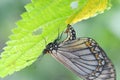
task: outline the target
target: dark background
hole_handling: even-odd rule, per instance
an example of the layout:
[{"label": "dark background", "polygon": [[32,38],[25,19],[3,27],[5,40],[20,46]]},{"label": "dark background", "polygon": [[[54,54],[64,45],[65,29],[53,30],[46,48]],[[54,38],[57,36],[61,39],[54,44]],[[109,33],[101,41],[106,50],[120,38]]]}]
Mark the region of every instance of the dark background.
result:
[{"label": "dark background", "polygon": [[[99,44],[105,51],[110,58],[114,64],[117,72],[117,80],[119,80],[120,78],[120,56],[120,17],[120,0],[112,0],[112,4],[114,5],[112,7],[109,11],[105,11],[105,13],[81,22],[77,24],[74,25],[75,28],[77,32],[77,36],[80,37],[91,37],[96,40]],[[22,70],[11,75],[6,77],[7,78],[0,79],[1,80],[80,80],[77,76],[68,70],[49,55],[45,55],[41,60],[38,60],[30,66]],[[21,14],[26,11],[25,10],[24,5],[30,2],[30,0],[0,0],[0,53],[5,45],[5,42],[9,40],[8,36],[12,33],[11,30],[12,29],[15,27],[17,27],[15,23],[16,22],[21,19],[20,14]]]}]

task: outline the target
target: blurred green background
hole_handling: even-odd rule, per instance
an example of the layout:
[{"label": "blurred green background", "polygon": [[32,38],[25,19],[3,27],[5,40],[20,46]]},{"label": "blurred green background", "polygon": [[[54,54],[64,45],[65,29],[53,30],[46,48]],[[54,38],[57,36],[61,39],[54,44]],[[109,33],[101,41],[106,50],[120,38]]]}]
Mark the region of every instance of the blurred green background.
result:
[{"label": "blurred green background", "polygon": [[[81,22],[77,24],[74,25],[75,28],[77,32],[77,36],[80,37],[91,37],[96,40],[99,44],[105,51],[110,58],[114,64],[117,72],[117,80],[120,80],[120,41],[120,0],[112,0],[112,7],[109,11],[105,11],[105,13]],[[16,72],[12,75],[6,77],[2,79],[0,77],[0,80],[81,80],[77,76],[68,70],[49,55],[45,55],[45,56],[35,62],[30,66],[18,72]],[[7,37],[12,33],[11,30],[12,29],[15,27],[17,27],[15,23],[17,21],[21,19],[20,14],[21,14],[26,11],[25,10],[24,5],[30,2],[30,0],[0,0],[0,52],[2,52],[2,48],[5,46],[5,42],[10,39]]]}]

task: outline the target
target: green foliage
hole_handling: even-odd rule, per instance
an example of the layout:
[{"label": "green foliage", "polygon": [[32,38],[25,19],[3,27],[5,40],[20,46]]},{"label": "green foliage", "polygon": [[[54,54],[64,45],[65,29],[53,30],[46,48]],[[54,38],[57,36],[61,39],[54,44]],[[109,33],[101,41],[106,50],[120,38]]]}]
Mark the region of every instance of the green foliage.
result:
[{"label": "green foliage", "polygon": [[[99,7],[100,7],[99,3],[105,3],[106,7],[100,11],[104,11],[108,6],[108,1],[110,0],[81,0],[77,1],[78,6],[74,10],[71,5],[71,2],[72,4],[73,0],[66,0],[67,1],[61,0],[33,0],[32,3],[29,4],[25,6],[25,7],[27,11],[21,15],[22,18],[23,19],[17,22],[18,27],[14,29],[13,28],[13,33],[10,37],[10,39],[7,43],[7,45],[4,49],[4,51],[1,56],[3,58],[1,59],[0,60],[0,77],[4,77],[8,75],[8,74],[12,74],[13,72],[18,71],[33,63],[42,53],[42,51],[45,47],[45,39],[47,42],[48,43],[54,40],[58,35],[58,29],[60,33],[61,32],[65,29],[67,24],[65,24],[66,19],[67,20],[69,21],[69,19],[68,17],[73,14],[74,14],[74,17],[70,18],[70,22],[66,22],[70,24],[73,23],[72,21],[76,15],[83,15],[84,13],[84,8],[85,10],[85,11],[91,14],[91,13],[92,12],[86,11],[91,9],[88,9],[91,5],[95,5],[97,4],[93,1],[98,2]],[[100,12],[97,8],[97,6],[93,7],[92,6],[91,11],[92,9],[96,10],[93,14],[97,14],[95,13]],[[73,21],[77,22],[80,20],[75,20]],[[89,15],[89,17],[93,16],[94,15]],[[84,19],[83,16],[82,19]],[[87,13],[86,15],[88,15]],[[79,18],[81,18],[80,16]],[[74,0],[75,1],[77,0]],[[89,4],[90,3],[92,4]],[[88,4],[90,5],[87,5]]]}]

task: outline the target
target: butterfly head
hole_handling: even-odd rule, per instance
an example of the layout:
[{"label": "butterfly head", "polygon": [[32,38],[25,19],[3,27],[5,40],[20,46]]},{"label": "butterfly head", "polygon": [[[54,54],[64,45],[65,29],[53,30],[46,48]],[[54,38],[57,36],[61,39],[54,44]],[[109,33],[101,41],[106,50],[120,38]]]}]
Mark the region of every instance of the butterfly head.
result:
[{"label": "butterfly head", "polygon": [[57,50],[58,48],[58,43],[57,45],[56,41],[49,43],[43,51],[43,54],[50,53],[52,53],[53,50]]}]

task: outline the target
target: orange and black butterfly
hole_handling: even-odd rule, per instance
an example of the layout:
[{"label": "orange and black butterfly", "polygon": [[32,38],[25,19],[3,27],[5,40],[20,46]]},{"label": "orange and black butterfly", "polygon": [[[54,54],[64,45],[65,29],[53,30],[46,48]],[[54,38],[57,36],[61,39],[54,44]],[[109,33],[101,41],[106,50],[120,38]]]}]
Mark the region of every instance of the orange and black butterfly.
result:
[{"label": "orange and black butterfly", "polygon": [[64,41],[60,42],[58,41],[59,39],[57,38],[54,42],[50,43],[46,46],[46,49],[44,49],[43,53],[47,53],[51,54],[54,58],[63,64],[69,69],[76,74],[81,78],[85,80],[116,80],[116,76],[115,69],[111,61],[107,56],[103,49],[100,47],[96,41],[90,38],[76,38],[76,33],[72,26],[70,25],[68,25],[68,26],[65,32],[66,32],[68,36],[67,37]]}]

